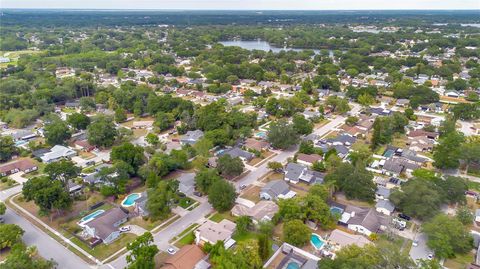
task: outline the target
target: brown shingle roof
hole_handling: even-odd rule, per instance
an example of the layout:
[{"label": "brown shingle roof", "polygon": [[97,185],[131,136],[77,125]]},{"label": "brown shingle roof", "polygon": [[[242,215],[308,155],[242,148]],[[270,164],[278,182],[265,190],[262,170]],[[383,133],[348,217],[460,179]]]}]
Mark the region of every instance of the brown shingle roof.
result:
[{"label": "brown shingle roof", "polygon": [[161,269],[193,269],[197,263],[201,260],[206,256],[203,252],[198,246],[194,245],[186,245],[179,250],[176,254],[166,259],[165,264]]},{"label": "brown shingle roof", "polygon": [[4,173],[9,172],[13,170],[17,169],[20,171],[24,171],[32,168],[37,166],[33,160],[29,159],[21,159],[23,160],[14,161],[0,166],[0,173]]}]

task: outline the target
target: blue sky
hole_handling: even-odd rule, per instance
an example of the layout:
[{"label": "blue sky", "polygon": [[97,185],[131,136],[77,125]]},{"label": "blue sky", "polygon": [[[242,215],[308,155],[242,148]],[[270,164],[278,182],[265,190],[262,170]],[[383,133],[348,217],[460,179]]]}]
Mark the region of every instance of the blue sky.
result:
[{"label": "blue sky", "polygon": [[266,10],[358,10],[365,9],[369,10],[374,9],[480,9],[480,0],[81,0],[0,0],[0,8],[57,8],[80,9],[192,9],[196,10],[201,9]]}]

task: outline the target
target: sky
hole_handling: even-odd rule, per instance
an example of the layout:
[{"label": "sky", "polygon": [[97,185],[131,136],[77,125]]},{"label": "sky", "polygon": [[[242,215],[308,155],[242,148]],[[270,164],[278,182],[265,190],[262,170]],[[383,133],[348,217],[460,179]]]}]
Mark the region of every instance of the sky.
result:
[{"label": "sky", "polygon": [[39,8],[50,9],[156,9],[160,10],[165,9],[216,10],[348,10],[403,9],[480,9],[480,0],[81,0],[0,0],[0,8],[30,8],[35,9]]}]

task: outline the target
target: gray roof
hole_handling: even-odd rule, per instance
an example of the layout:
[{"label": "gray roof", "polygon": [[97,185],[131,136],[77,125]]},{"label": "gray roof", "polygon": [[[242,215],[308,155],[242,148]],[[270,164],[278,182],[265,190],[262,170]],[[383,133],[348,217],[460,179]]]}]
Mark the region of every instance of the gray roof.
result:
[{"label": "gray roof", "polygon": [[343,145],[335,145],[331,148],[334,148],[336,150],[337,154],[344,155],[348,154],[349,150],[348,148]]},{"label": "gray roof", "polygon": [[[362,226],[372,232],[376,232],[380,230],[380,228],[385,220],[375,209],[371,208],[355,208],[351,207],[354,210],[349,210],[351,212],[355,212],[355,215],[348,220],[346,224],[358,225]],[[350,206],[347,206],[346,212],[349,208]]]},{"label": "gray roof", "polygon": [[395,208],[395,206],[388,200],[380,199],[376,204],[376,208],[382,208],[386,209],[391,212],[393,212]]},{"label": "gray roof", "polygon": [[222,153],[221,155],[229,154],[232,158],[234,158],[238,157],[243,158],[247,160],[250,160],[254,158],[254,154],[251,153],[241,149],[237,147],[233,147],[235,148],[232,148],[223,152]]},{"label": "gray roof", "polygon": [[262,189],[262,192],[265,192],[269,194],[272,198],[276,198],[281,194],[286,194],[290,191],[289,186],[284,180],[276,180],[268,182]]},{"label": "gray roof", "polygon": [[185,143],[193,144],[197,142],[198,140],[202,138],[204,134],[203,131],[199,130],[194,130],[196,131],[189,131],[184,135],[182,136],[180,140]]},{"label": "gray roof", "polygon": [[335,143],[337,142],[341,143],[345,145],[351,145],[355,143],[357,139],[354,137],[347,134],[341,134],[334,138],[328,139],[327,138],[327,142],[331,143]]},{"label": "gray roof", "polygon": [[95,235],[104,241],[109,235],[118,230],[118,228],[115,224],[122,220],[126,219],[129,215],[119,208],[114,208],[101,214],[96,218],[86,224],[86,226],[90,227],[95,229]]},{"label": "gray roof", "polygon": [[303,172],[307,169],[305,166],[295,163],[288,163],[285,169],[286,173],[286,177],[291,180],[299,180],[300,177]]},{"label": "gray roof", "polygon": [[388,198],[390,194],[390,189],[387,188],[382,186],[378,186],[376,192],[376,194],[385,198],[388,199]]},{"label": "gray roof", "polygon": [[403,171],[404,167],[400,164],[402,163],[397,162],[396,159],[387,159],[383,167],[384,170],[389,171],[394,173],[399,174]]}]

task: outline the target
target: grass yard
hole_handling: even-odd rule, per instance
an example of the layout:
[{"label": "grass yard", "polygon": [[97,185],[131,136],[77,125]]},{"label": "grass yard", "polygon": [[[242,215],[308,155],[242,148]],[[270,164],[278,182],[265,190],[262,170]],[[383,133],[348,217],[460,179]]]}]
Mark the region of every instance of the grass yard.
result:
[{"label": "grass yard", "polygon": [[185,235],[178,241],[175,244],[176,247],[180,248],[186,245],[192,244],[193,243],[195,239],[195,236],[192,230]]},{"label": "grass yard", "polygon": [[141,216],[130,219],[127,223],[127,224],[132,225],[136,225],[141,227],[145,229],[150,231],[156,227],[160,225],[168,220],[175,215],[172,212],[167,218],[160,220],[156,220],[154,221],[149,218],[147,219],[142,218]]},{"label": "grass yard", "polygon": [[467,265],[471,263],[475,260],[475,255],[471,252],[469,252],[465,254],[457,254],[455,258],[445,260],[444,267],[451,269],[461,269],[466,268]]},{"label": "grass yard", "polygon": [[179,203],[178,205],[183,208],[185,209],[192,205],[192,204],[196,202],[192,199],[188,197],[182,197],[179,199]]},{"label": "grass yard", "polygon": [[3,57],[7,57],[10,58],[10,62],[6,63],[0,63],[0,68],[5,68],[9,66],[10,65],[16,66],[19,58],[21,55],[25,55],[30,54],[40,53],[42,51],[28,50],[21,50],[17,51],[0,51],[0,55],[3,55]]},{"label": "grass yard", "polygon": [[266,177],[262,180],[261,181],[265,183],[267,183],[274,180],[279,180],[279,179],[283,180],[284,179],[284,175],[283,173],[269,172]]},{"label": "grass yard", "polygon": [[7,177],[2,177],[0,181],[0,191],[8,189],[20,184],[17,182]]},{"label": "grass yard", "polygon": [[260,201],[259,192],[260,194],[261,187],[257,186],[250,186],[250,187],[246,189],[240,197],[254,202],[256,203]]},{"label": "grass yard", "polygon": [[224,219],[229,219],[227,220],[235,221],[237,217],[231,215],[229,210],[226,212],[220,213],[218,212],[211,216],[210,220],[211,220],[218,223]]},{"label": "grass yard", "polygon": [[87,245],[77,238],[72,238],[71,241],[86,251],[93,256],[100,260],[104,260],[118,251],[127,246],[127,244],[133,241],[136,237],[136,235],[129,233],[121,234],[119,238],[108,245],[104,244],[103,243],[93,248],[91,248]]},{"label": "grass yard", "polygon": [[232,237],[235,241],[239,242],[244,241],[251,239],[257,239],[257,234],[253,232],[247,232],[239,235],[235,233]]}]

